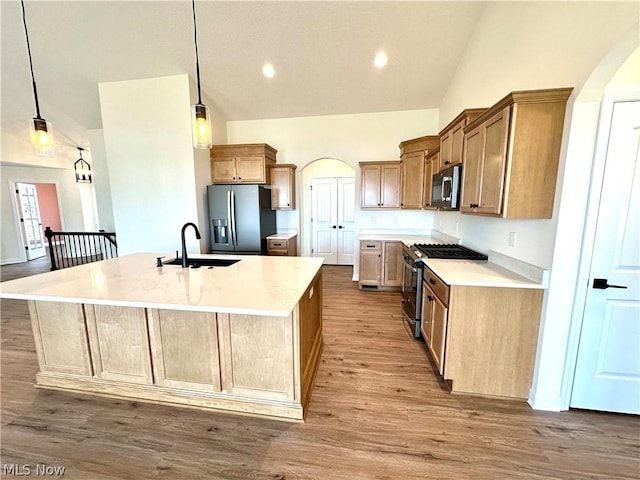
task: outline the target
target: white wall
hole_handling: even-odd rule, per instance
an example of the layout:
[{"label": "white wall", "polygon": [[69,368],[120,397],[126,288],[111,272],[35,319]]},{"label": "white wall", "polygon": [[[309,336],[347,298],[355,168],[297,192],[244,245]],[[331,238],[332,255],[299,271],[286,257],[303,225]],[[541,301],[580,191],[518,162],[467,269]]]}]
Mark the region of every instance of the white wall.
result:
[{"label": "white wall", "polygon": [[97,228],[105,230],[107,232],[115,232],[115,223],[113,217],[113,208],[111,194],[109,175],[104,138],[104,133],[102,129],[88,130],[88,136],[90,144],[91,160],[92,158],[91,166],[93,174],[93,182],[95,190],[97,211]]},{"label": "white wall", "polygon": [[[104,83],[99,84],[102,118],[115,225],[120,255],[136,252],[170,253],[180,248],[180,229],[185,222],[199,222],[202,217],[197,204],[195,154],[192,145],[190,112],[191,108],[190,78],[185,74],[158,78]],[[187,231],[187,250],[202,251],[193,231]]]},{"label": "white wall", "polygon": [[[301,198],[307,185],[302,185],[302,172],[305,166],[318,159],[330,158],[342,161],[355,170],[357,192],[360,187],[360,169],[358,163],[364,161],[399,160],[399,142],[409,139],[438,133],[438,111],[433,109],[419,110],[360,114],[229,122],[227,126],[228,144],[243,143],[267,143],[277,150],[277,162],[297,165],[297,210],[290,212],[277,212],[277,223],[279,231],[289,231],[296,229],[301,232],[303,251],[307,248],[306,230],[301,229],[301,208],[308,206]],[[430,229],[432,224],[432,213],[420,211],[402,211],[390,212],[362,211],[356,208],[358,228],[373,229]]]},{"label": "white wall", "polygon": [[[576,2],[494,2],[486,5],[441,106],[440,127],[444,126],[464,108],[490,106],[511,91],[516,90],[572,86],[575,90],[569,102],[563,138],[553,218],[549,220],[504,220],[441,212],[435,213],[434,228],[463,238],[463,243],[484,251],[492,249],[551,270],[551,284],[545,299],[534,379],[530,400],[534,407],[555,410],[566,408],[563,404],[568,335],[585,212],[599,105],[603,87],[588,81],[593,74],[609,80],[616,69],[593,73],[606,56],[607,64],[619,66],[638,44],[638,3],[595,2],[587,4]],[[517,247],[508,247],[508,236],[510,231],[518,233]],[[573,103],[582,92],[583,102]],[[562,225],[558,221],[562,212]]]},{"label": "white wall", "polygon": [[73,170],[41,167],[1,165],[0,170],[0,194],[1,220],[0,239],[0,264],[17,263],[27,261],[16,217],[14,197],[15,193],[10,187],[14,182],[36,183],[55,183],[61,203],[60,211],[63,229],[69,231],[81,231],[85,230],[79,186],[76,182]]}]

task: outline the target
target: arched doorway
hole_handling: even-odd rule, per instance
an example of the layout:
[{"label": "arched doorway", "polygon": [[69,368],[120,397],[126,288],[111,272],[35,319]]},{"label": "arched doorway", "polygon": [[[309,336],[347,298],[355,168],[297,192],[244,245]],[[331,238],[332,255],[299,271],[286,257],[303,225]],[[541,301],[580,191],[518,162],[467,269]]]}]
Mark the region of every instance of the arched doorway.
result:
[{"label": "arched doorway", "polygon": [[355,170],[343,160],[328,158],[319,158],[308,163],[301,171],[302,188],[300,196],[301,208],[301,254],[307,256],[324,256],[326,264],[353,265],[356,245],[355,212]]}]

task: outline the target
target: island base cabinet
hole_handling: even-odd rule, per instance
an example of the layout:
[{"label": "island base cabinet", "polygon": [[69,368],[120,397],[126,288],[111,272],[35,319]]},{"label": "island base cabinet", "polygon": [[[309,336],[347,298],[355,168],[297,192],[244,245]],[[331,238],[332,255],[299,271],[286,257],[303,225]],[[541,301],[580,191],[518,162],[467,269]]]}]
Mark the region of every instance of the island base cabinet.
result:
[{"label": "island base cabinet", "polygon": [[189,312],[174,310],[149,309],[149,330],[152,353],[154,373],[157,385],[195,390],[220,392],[220,375],[217,321],[215,313],[199,312]]},{"label": "island base cabinet", "polygon": [[302,421],[311,393],[322,350],[322,277],[319,271],[289,316],[250,315],[34,301],[29,302],[40,370],[36,377],[37,386],[161,404],[219,410]]},{"label": "island base cabinet", "polygon": [[55,372],[75,375],[92,376],[93,372],[90,354],[83,305],[66,303],[35,301],[28,301],[34,336],[37,356],[40,370],[44,372]]}]

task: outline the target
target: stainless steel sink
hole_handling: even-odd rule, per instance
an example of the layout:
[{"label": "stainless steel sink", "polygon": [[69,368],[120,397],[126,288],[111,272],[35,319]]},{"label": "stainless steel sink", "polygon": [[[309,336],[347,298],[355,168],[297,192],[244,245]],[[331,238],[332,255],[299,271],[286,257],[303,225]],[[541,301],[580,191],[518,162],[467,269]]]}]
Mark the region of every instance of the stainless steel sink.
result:
[{"label": "stainless steel sink", "polygon": [[[240,261],[240,259],[231,259],[209,258],[188,258],[187,261],[188,265],[192,268],[203,267],[226,267],[234,264]],[[178,257],[168,261],[163,262],[163,265],[182,265],[182,259]]]}]

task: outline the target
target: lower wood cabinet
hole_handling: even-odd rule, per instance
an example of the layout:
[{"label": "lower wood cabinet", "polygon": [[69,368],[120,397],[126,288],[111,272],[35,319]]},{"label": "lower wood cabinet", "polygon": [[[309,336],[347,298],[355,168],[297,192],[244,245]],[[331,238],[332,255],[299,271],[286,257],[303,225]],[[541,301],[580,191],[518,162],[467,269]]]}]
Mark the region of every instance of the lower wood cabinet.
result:
[{"label": "lower wood cabinet", "polygon": [[282,234],[275,234],[267,238],[267,254],[270,256],[297,256],[297,235],[293,234],[288,235]]},{"label": "lower wood cabinet", "polygon": [[220,356],[223,361],[221,374],[223,390],[230,394],[259,398],[290,401],[294,399],[293,325],[291,317],[271,317],[263,316],[218,314],[220,321]]},{"label": "lower wood cabinet", "polygon": [[62,302],[28,301],[39,367],[36,377],[37,386],[74,392],[84,392],[164,404],[188,406],[299,420],[304,420],[304,411],[309,401],[323,346],[322,325],[322,274],[320,270],[288,316],[273,316],[69,303]]},{"label": "lower wood cabinet", "polygon": [[146,313],[144,308],[138,308],[98,305],[85,305],[85,310],[88,334],[95,377],[104,379],[131,383],[152,384],[153,380],[147,325]]},{"label": "lower wood cabinet", "polygon": [[538,289],[448,285],[426,266],[424,272],[422,318],[421,330],[432,357],[440,373],[449,384],[453,392],[517,398],[528,398],[532,380],[543,295],[543,291]]},{"label": "lower wood cabinet", "polygon": [[398,241],[364,241],[360,241],[359,274],[359,279],[358,284],[360,288],[397,289],[401,288],[402,266],[402,261],[401,257],[402,243]]},{"label": "lower wood cabinet", "polygon": [[427,282],[423,282],[422,290],[423,300],[422,309],[421,332],[440,374],[444,375],[444,365],[445,343],[448,315],[448,307],[436,294],[429,286]]},{"label": "lower wood cabinet", "polygon": [[220,374],[217,319],[215,313],[201,312],[189,312],[174,310],[149,309],[149,332],[155,380],[158,385],[196,390],[220,392]]},{"label": "lower wood cabinet", "polygon": [[38,360],[41,371],[87,376],[93,376],[93,368],[89,351],[89,343],[85,324],[84,309],[82,305],[56,302],[28,301]]}]

